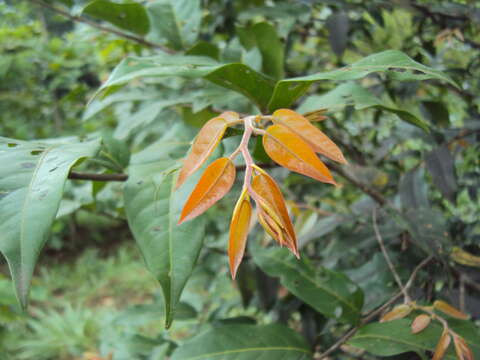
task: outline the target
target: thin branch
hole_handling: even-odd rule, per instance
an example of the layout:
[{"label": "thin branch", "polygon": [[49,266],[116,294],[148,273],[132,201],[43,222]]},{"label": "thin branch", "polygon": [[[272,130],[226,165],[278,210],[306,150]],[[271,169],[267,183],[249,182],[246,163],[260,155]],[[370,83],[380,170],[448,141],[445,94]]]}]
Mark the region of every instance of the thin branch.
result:
[{"label": "thin branch", "polygon": [[103,181],[112,181],[123,182],[128,180],[128,175],[119,173],[107,174],[84,173],[79,173],[71,171],[68,176],[68,179],[76,180],[80,180]]},{"label": "thin branch", "polygon": [[142,45],[147,47],[159,49],[167,53],[172,54],[176,52],[160,44],[148,41],[143,38],[130,34],[108,27],[106,27],[88,19],[81,16],[72,15],[68,12],[43,1],[44,0],[28,0],[31,2],[48,9],[61,15],[73,21],[87,24],[95,28],[105,32],[111,33],[124,38],[138,43]]}]

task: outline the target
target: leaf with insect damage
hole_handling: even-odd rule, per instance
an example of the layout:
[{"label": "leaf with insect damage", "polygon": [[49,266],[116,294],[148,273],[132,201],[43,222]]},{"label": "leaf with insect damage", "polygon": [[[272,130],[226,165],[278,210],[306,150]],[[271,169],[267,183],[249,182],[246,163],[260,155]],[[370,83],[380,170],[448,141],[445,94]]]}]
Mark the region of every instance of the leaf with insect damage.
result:
[{"label": "leaf with insect damage", "polygon": [[459,360],[473,360],[474,358],[473,352],[462,337],[455,335],[454,334],[453,340],[454,338],[454,343],[455,349],[458,359]]},{"label": "leaf with insect damage", "polygon": [[381,317],[380,322],[385,322],[394,320],[401,319],[409,315],[412,310],[412,307],[406,304],[402,304],[397,306],[392,310],[388,312],[384,315]]},{"label": "leaf with insect damage", "polygon": [[[262,224],[269,234],[282,245],[284,245],[292,251],[297,257],[299,256],[298,252],[296,236],[285,203],[283,196],[278,186],[272,178],[267,173],[262,171],[260,174],[253,177],[252,188],[265,204],[258,204],[261,209],[259,212],[259,216]],[[275,217],[277,217],[279,222],[277,227],[274,227]],[[265,209],[269,209],[274,215],[270,215],[268,210]],[[276,236],[272,236],[273,232]]]},{"label": "leaf with insect damage", "polygon": [[280,124],[286,127],[291,131],[298,135],[317,153],[319,153],[335,161],[343,164],[347,163],[341,151],[333,141],[315,126],[311,124],[309,120],[303,116],[289,109],[278,109],[272,115],[272,119],[274,123]]},{"label": "leaf with insect damage", "polygon": [[244,255],[245,248],[250,224],[252,209],[247,191],[244,189],[234,209],[230,227],[229,247],[228,250],[230,269],[232,277],[235,280],[236,273]]},{"label": "leaf with insect damage", "polygon": [[208,166],[187,201],[183,208],[179,222],[179,224],[197,217],[208,209],[229,192],[234,182],[236,173],[234,163],[228,158],[223,157],[214,161],[213,163]]},{"label": "leaf with insect damage", "polygon": [[423,330],[427,328],[431,321],[431,317],[430,316],[425,314],[421,314],[416,317],[412,323],[411,328],[412,333],[415,334],[422,332]]},{"label": "leaf with insect damage", "polygon": [[189,154],[185,160],[177,181],[176,188],[180,187],[192,173],[199,169],[219,144],[228,126],[235,123],[239,118],[238,114],[234,112],[225,112],[208,121],[201,129],[193,143]]},{"label": "leaf with insect damage", "polygon": [[467,320],[469,317],[468,315],[464,313],[447,303],[441,300],[437,300],[433,303],[433,307],[437,310],[442,312],[445,314],[455,318],[463,320]]},{"label": "leaf with insect damage", "polygon": [[451,341],[451,337],[447,329],[444,329],[435,349],[434,355],[432,359],[433,360],[442,360],[446,352],[447,351]]},{"label": "leaf with insect damage", "polygon": [[263,143],[265,150],[272,160],[284,167],[290,170],[313,178],[319,181],[336,185],[336,184],[330,172],[323,162],[317,157],[309,145],[299,136],[292,132],[286,127],[280,124],[276,124],[269,127],[263,137]]}]

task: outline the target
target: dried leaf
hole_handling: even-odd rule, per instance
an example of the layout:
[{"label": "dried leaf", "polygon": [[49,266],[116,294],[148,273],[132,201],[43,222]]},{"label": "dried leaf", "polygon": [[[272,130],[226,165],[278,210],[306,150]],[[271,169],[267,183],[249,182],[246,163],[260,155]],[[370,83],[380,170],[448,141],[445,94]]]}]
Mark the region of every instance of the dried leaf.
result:
[{"label": "dried leaf", "polygon": [[228,158],[223,157],[218,159],[208,166],[204,173],[185,204],[178,224],[193,219],[204,212],[230,191],[235,179],[235,167],[232,161]]},{"label": "dried leaf", "polygon": [[412,323],[411,328],[412,333],[416,334],[421,332],[422,331],[427,328],[431,321],[431,317],[430,316],[425,314],[421,314],[416,317]]},{"label": "dried leaf", "polygon": [[397,306],[392,310],[386,313],[386,314],[381,317],[380,322],[385,322],[400,319],[405,317],[410,314],[411,310],[412,312],[412,307],[406,304],[402,304]]},{"label": "dried leaf", "polygon": [[457,318],[463,320],[468,320],[469,316],[447,303],[441,300],[438,300],[434,302],[433,306],[435,309],[440,311],[452,317]]},{"label": "dried leaf", "polygon": [[[252,187],[257,194],[262,198],[280,219],[280,228],[286,235],[280,234],[282,241],[285,240],[285,244],[298,258],[298,253],[296,237],[293,226],[288,213],[283,196],[280,189],[274,180],[267,173],[262,171],[259,175],[254,176],[252,182]],[[281,245],[284,244],[278,239]],[[269,219],[265,219],[267,224]]]},{"label": "dried leaf", "polygon": [[474,360],[473,353],[463,338],[459,336],[454,336],[453,339],[454,339],[454,343],[457,356],[459,360]]},{"label": "dried leaf", "polygon": [[289,109],[278,109],[272,115],[272,119],[274,123],[280,124],[286,127],[291,131],[300,136],[314,151],[323,155],[333,160],[343,164],[347,163],[341,151],[333,141],[315,126],[311,124],[309,120],[301,115]]},{"label": "dried leaf", "polygon": [[282,125],[277,124],[269,127],[263,137],[263,144],[266,152],[276,163],[288,169],[313,178],[319,181],[336,185],[336,184],[329,170],[317,156],[307,143],[300,137],[292,132],[286,127]]},{"label": "dried leaf", "polygon": [[444,356],[449,346],[451,341],[451,337],[447,329],[444,329],[443,332],[435,349],[434,355],[432,359],[433,360],[441,360]]},{"label": "dried leaf", "polygon": [[239,200],[238,200],[234,210],[230,226],[229,248],[228,249],[229,261],[232,278],[235,279],[236,274],[243,257],[245,249],[247,237],[248,235],[252,209],[247,191],[245,189],[240,196]]},{"label": "dried leaf", "polygon": [[190,153],[185,160],[177,181],[176,188],[180,187],[192,173],[199,169],[219,144],[228,126],[233,124],[239,119],[238,114],[231,112],[225,112],[208,121],[200,130],[192,145]]}]

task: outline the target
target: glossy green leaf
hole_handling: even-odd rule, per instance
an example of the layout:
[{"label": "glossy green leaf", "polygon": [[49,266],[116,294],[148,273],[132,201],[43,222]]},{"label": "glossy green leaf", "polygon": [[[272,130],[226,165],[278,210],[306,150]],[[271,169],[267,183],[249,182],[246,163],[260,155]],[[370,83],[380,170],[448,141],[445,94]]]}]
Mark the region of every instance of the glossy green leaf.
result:
[{"label": "glossy green leaf", "polygon": [[301,77],[287,79],[277,82],[275,89],[269,104],[269,110],[272,112],[279,108],[289,108],[300,96],[304,95],[312,83],[323,80],[345,81],[358,79],[375,72],[385,72],[393,76],[399,80],[417,80],[436,79],[445,81],[455,86],[458,86],[441,71],[423,65],[415,61],[402,52],[395,50],[389,50],[370,55],[348,66],[333,71],[323,72]]},{"label": "glossy green leaf", "polygon": [[284,75],[284,46],[277,34],[275,27],[267,22],[262,22],[254,25],[251,30],[256,42],[256,44],[262,56],[262,71],[266,74],[276,79],[281,79]]},{"label": "glossy green leaf", "polygon": [[98,19],[106,21],[120,28],[142,35],[144,35],[148,33],[150,29],[150,22],[146,10],[141,4],[133,2],[120,4],[107,0],[94,0],[87,4],[83,9],[83,13]]},{"label": "glossy green leaf", "polygon": [[299,298],[327,317],[336,319],[339,321],[354,324],[358,322],[363,303],[363,293],[360,288],[343,274],[321,267],[314,268],[303,256],[299,261],[286,251],[286,249],[262,249],[256,247],[252,252],[255,263],[265,272],[271,276],[279,277],[282,285]]},{"label": "glossy green leaf", "polygon": [[0,250],[7,260],[15,285],[17,297],[23,307],[27,306],[30,283],[37,259],[42,248],[49,236],[50,229],[58,211],[64,188],[71,167],[82,158],[94,156],[99,149],[100,141],[78,142],[39,143],[21,141],[5,138],[0,138],[0,207],[0,232],[2,236],[0,242]]},{"label": "glossy green leaf", "polygon": [[215,327],[191,339],[175,350],[170,360],[211,360],[215,359],[230,360],[304,360],[313,359],[308,346],[299,334],[284,326],[275,324],[259,326],[255,325],[244,325],[236,324]]}]

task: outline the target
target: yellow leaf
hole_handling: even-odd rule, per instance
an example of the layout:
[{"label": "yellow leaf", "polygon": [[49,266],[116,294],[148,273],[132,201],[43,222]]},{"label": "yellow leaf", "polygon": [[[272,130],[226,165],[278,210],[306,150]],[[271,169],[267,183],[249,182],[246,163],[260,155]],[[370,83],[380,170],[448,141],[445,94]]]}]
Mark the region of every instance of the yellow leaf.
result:
[{"label": "yellow leaf", "polygon": [[434,355],[432,359],[433,360],[442,360],[449,346],[451,341],[451,337],[447,329],[444,329],[435,349]]},{"label": "yellow leaf", "polygon": [[252,210],[248,195],[246,189],[245,189],[240,196],[235,206],[230,226],[230,231],[228,252],[229,258],[230,271],[233,279],[235,279],[236,273],[244,255],[245,248],[248,234]]},{"label": "yellow leaf", "polygon": [[381,317],[380,322],[385,322],[400,319],[405,317],[410,314],[411,310],[412,312],[412,307],[406,304],[402,304],[397,306],[392,310],[386,313],[386,314]]},{"label": "yellow leaf", "polygon": [[235,167],[232,161],[226,157],[218,159],[208,166],[204,173],[185,204],[178,224],[193,219],[204,212],[230,191],[235,179]]},{"label": "yellow leaf", "polygon": [[288,169],[313,178],[319,181],[336,185],[334,180],[328,169],[304,140],[286,127],[282,125],[277,124],[269,127],[263,137],[263,144],[266,151],[270,158],[280,165]]},{"label": "yellow leaf", "polygon": [[341,151],[338,147],[332,140],[316,127],[310,123],[307,118],[289,109],[278,109],[272,115],[272,119],[274,123],[280,124],[286,127],[291,131],[301,137],[314,151],[323,155],[333,160],[343,164],[347,163]]},{"label": "yellow leaf", "polygon": [[441,300],[438,300],[434,302],[433,306],[435,309],[440,311],[452,317],[464,320],[466,320],[470,317],[468,315],[462,312],[451,305]]},{"label": "yellow leaf", "polygon": [[452,259],[453,260],[458,263],[462,265],[474,267],[480,267],[480,257],[472,254],[458,247],[453,247],[452,251],[450,255]]},{"label": "yellow leaf", "polygon": [[427,328],[431,321],[431,317],[430,316],[425,314],[421,314],[416,317],[412,323],[411,328],[412,333],[416,334],[422,331]]}]

